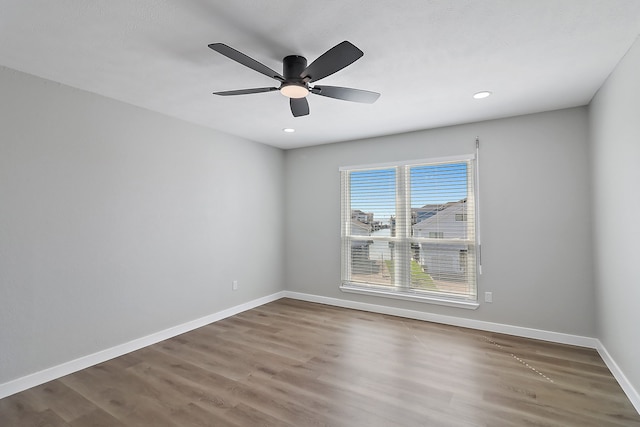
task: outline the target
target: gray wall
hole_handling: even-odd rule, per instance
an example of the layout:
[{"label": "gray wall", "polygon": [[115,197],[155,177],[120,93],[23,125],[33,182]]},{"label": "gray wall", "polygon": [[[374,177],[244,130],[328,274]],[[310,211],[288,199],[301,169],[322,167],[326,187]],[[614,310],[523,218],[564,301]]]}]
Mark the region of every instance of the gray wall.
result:
[{"label": "gray wall", "polygon": [[[590,337],[595,337],[596,327],[592,261],[587,109],[577,108],[358,141],[286,151],[286,287],[291,291],[364,302]],[[481,138],[480,192],[483,253],[483,274],[479,282],[479,294],[492,290],[494,303],[483,303],[476,311],[344,293],[338,289],[340,281],[340,207],[339,166],[454,155],[474,152],[476,135]]]},{"label": "gray wall", "polygon": [[640,68],[640,41],[637,41],[593,99],[589,111],[593,173],[595,242],[598,314],[598,337],[636,390],[640,390],[640,227],[640,165],[640,80],[637,75]]},{"label": "gray wall", "polygon": [[[102,97],[0,67],[0,301],[0,383],[156,332],[282,290],[283,276],[284,153],[280,150],[243,140]],[[231,281],[239,280],[239,291],[231,292]]]}]

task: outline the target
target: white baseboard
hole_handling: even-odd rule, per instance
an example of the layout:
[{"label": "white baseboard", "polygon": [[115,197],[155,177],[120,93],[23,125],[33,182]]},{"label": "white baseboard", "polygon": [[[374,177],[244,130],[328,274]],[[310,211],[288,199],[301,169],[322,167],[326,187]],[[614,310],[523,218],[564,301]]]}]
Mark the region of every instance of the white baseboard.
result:
[{"label": "white baseboard", "polygon": [[601,342],[597,339],[597,350],[605,363],[614,376],[629,399],[639,414],[640,412],[640,395],[614,360]]},{"label": "white baseboard", "polygon": [[71,361],[0,384],[0,399],[72,373],[106,361],[198,328],[270,302],[283,298],[286,294],[282,291],[277,293],[253,300],[186,323],[157,332],[150,335],[133,340]]},{"label": "white baseboard", "polygon": [[529,338],[596,349],[598,340],[594,338],[535,329],[508,325],[451,316],[442,315],[360,302],[320,296],[295,292],[285,291],[285,296],[289,298],[326,304],[335,306],[379,313],[449,325],[456,326]]}]

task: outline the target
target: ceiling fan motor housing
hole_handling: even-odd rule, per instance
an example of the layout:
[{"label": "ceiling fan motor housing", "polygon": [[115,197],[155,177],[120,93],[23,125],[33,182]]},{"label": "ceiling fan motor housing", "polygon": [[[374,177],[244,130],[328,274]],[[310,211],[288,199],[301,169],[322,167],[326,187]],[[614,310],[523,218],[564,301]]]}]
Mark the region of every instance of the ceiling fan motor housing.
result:
[{"label": "ceiling fan motor housing", "polygon": [[303,80],[299,77],[307,67],[307,62],[306,58],[298,55],[288,55],[283,60],[283,75],[286,80]]},{"label": "ceiling fan motor housing", "polygon": [[308,84],[300,77],[302,73],[307,67],[307,62],[306,58],[298,55],[292,55],[284,57],[283,61],[283,75],[285,79],[280,88],[287,86],[298,86],[304,88],[308,91]]}]

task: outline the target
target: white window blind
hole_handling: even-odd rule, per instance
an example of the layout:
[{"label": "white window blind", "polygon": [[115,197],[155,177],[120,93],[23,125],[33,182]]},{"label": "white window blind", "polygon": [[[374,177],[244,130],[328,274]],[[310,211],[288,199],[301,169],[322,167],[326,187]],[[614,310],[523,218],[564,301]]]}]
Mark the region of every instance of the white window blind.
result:
[{"label": "white window blind", "polygon": [[475,213],[474,162],[473,156],[462,159],[426,161],[371,167],[349,167],[341,169],[342,275],[342,288],[378,291],[389,294],[469,301],[477,301],[476,269],[476,217]]}]

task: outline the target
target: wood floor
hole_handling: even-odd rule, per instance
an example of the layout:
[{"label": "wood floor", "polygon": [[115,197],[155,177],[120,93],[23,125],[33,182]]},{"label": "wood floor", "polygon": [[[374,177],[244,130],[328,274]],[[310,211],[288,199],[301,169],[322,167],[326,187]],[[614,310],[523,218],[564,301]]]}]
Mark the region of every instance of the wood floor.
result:
[{"label": "wood floor", "polygon": [[109,426],[215,426],[219,427],[276,426],[368,426],[640,426],[640,417],[594,350],[549,343],[286,299],[281,299],[213,324],[0,400],[0,426]]}]

